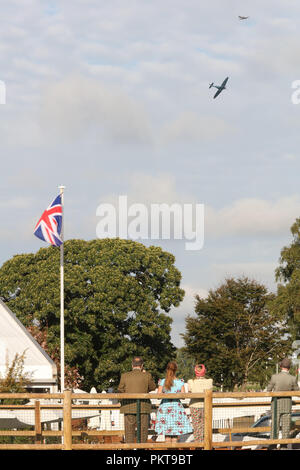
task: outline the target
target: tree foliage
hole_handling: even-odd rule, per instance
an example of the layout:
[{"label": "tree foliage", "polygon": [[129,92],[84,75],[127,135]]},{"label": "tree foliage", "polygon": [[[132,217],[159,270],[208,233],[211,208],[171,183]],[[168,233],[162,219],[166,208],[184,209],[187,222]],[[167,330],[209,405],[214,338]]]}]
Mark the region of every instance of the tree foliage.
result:
[{"label": "tree foliage", "polygon": [[[121,372],[129,369],[133,355],[138,354],[144,356],[146,368],[158,377],[165,368],[166,364],[175,354],[175,349],[171,342],[170,333],[172,320],[168,314],[172,306],[178,306],[185,293],[180,287],[181,274],[174,265],[175,261],[174,256],[158,247],[147,247],[134,241],[117,239],[88,240],[69,240],[64,243],[65,301],[64,307],[65,321],[65,362],[71,367],[75,367],[84,378],[83,388],[89,391],[91,386],[95,386],[102,390],[111,385],[110,380],[117,382]],[[27,254],[17,255],[3,264],[0,270],[0,295],[25,326],[30,328],[35,324],[43,331],[47,331],[47,347],[50,355],[56,353],[60,339],[60,311],[59,250],[55,247],[41,248],[36,254]]]},{"label": "tree foliage", "polygon": [[266,287],[245,277],[236,280],[232,278],[228,279],[219,287],[215,290],[210,290],[207,299],[202,299],[198,295],[195,309],[196,317],[188,316],[186,320],[186,332],[183,336],[186,345],[185,349],[189,355],[194,357],[195,361],[206,364],[209,376],[213,378],[215,384],[221,385],[226,389],[232,390],[236,386],[244,386],[247,381],[258,381],[262,384],[267,380],[268,376],[267,370],[269,366],[285,355],[290,343],[288,339],[283,337],[286,330],[284,323],[279,323],[277,317],[271,315],[268,308],[268,303],[273,300],[274,295],[267,292]]},{"label": "tree foliage", "polygon": [[297,218],[293,224],[290,229],[293,239],[292,243],[288,246],[282,248],[279,260],[280,266],[275,270],[276,280],[285,283],[290,281],[294,272],[296,271],[300,271],[300,218]]},{"label": "tree foliage", "polygon": [[[33,324],[28,327],[27,328],[30,333],[40,345],[43,349],[51,358],[54,362],[56,366],[57,370],[57,375],[60,379],[61,375],[60,349],[59,343],[54,349],[53,345],[50,352],[49,350],[48,337],[48,327],[41,330],[38,326]],[[79,371],[76,367],[65,364],[64,370],[65,380],[65,387],[68,389],[80,389],[83,382],[84,377],[80,375]]]},{"label": "tree foliage", "polygon": [[282,248],[279,260],[279,266],[275,272],[277,282],[278,280],[277,291],[277,295],[271,306],[272,311],[283,318],[287,320],[289,327],[289,331],[291,335],[292,339],[299,339],[300,335],[300,251],[300,218],[297,218],[290,230],[293,238],[292,243],[288,246]]},{"label": "tree foliage", "polygon": [[185,348],[179,348],[178,350],[177,348],[176,358],[177,366],[178,364],[177,374],[176,374],[178,378],[182,378],[186,383],[189,379],[193,379],[195,375],[194,372],[194,368],[196,364],[194,358],[188,354]]},{"label": "tree foliage", "polygon": [[[4,377],[0,377],[0,393],[24,393],[27,391],[26,388],[30,382],[30,374],[24,372],[24,363],[25,359],[26,351],[21,354],[16,353],[11,363],[6,362],[6,372]],[[3,404],[22,404],[27,400],[13,399],[2,399],[1,402]]]}]

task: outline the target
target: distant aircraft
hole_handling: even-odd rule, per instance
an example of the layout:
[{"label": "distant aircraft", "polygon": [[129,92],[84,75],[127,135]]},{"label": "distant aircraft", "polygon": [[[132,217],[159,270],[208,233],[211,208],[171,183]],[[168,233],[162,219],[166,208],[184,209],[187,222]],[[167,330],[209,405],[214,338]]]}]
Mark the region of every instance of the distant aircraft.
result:
[{"label": "distant aircraft", "polygon": [[249,18],[249,16],[245,17],[246,16],[239,16],[237,17],[241,20],[245,20]]},{"label": "distant aircraft", "polygon": [[211,83],[209,87],[209,89],[213,87],[217,88],[217,92],[215,94],[213,98],[216,98],[225,88],[226,90],[226,85],[229,78],[230,77],[227,77],[220,86],[217,86],[213,84],[215,83]]}]

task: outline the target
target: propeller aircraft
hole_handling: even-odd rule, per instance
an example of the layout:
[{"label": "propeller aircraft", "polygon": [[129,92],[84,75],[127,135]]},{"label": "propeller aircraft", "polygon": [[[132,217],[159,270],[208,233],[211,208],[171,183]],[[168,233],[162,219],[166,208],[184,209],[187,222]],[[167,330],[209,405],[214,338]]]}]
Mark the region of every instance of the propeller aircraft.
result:
[{"label": "propeller aircraft", "polygon": [[213,87],[217,88],[217,92],[215,94],[213,98],[216,98],[225,88],[226,90],[226,85],[229,78],[230,77],[227,77],[220,86],[215,86],[213,82],[210,84],[209,89]]}]

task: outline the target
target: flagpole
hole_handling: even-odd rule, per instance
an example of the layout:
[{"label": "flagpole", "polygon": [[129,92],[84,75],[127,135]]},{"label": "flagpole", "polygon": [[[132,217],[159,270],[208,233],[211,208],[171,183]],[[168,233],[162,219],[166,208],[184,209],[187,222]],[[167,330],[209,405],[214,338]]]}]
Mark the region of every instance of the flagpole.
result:
[{"label": "flagpole", "polygon": [[61,375],[61,393],[63,393],[65,389],[65,382],[64,377],[65,379],[64,364],[64,192],[65,186],[59,186],[61,198],[62,210],[62,218],[61,237],[62,243],[60,246],[60,353]]}]

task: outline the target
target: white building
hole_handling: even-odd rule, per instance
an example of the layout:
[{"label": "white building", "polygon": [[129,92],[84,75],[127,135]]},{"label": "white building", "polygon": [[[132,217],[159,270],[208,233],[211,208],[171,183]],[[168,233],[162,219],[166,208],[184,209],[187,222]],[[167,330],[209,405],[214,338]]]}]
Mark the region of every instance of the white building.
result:
[{"label": "white building", "polygon": [[23,325],[7,306],[0,298],[0,377],[5,377],[8,363],[10,365],[14,359],[16,354],[21,355],[25,352],[24,365],[23,371],[30,376],[30,383],[29,390],[35,392],[47,392],[52,393],[57,392],[57,371],[55,363],[53,361],[37,342]]}]

